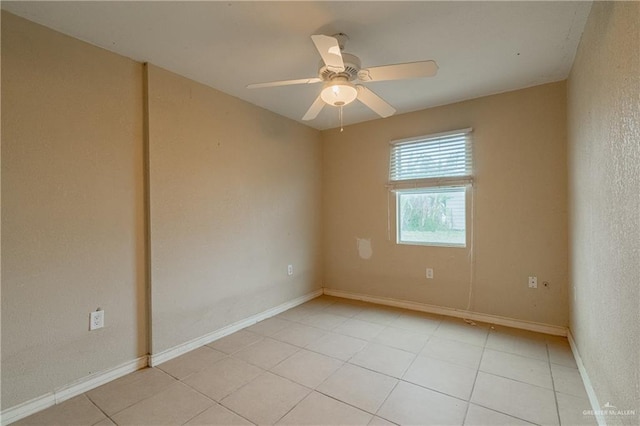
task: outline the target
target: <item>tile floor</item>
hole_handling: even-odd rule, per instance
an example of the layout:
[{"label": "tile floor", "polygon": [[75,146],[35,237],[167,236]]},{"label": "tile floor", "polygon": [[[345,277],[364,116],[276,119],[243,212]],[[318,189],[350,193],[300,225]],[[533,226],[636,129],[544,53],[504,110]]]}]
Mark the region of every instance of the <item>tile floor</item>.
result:
[{"label": "tile floor", "polygon": [[595,418],[581,415],[590,406],[567,339],[487,324],[468,325],[462,320],[323,296],[158,366],[138,371],[17,422],[21,425],[244,425],[259,424],[318,425],[383,425],[398,424],[421,425],[595,425]]}]

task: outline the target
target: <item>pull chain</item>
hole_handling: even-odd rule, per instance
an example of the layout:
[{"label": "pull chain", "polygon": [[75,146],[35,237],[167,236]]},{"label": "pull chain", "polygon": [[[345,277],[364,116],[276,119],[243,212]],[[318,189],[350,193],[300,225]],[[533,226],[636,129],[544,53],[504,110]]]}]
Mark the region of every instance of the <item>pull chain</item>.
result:
[{"label": "pull chain", "polygon": [[339,107],[339,114],[340,128],[340,132],[343,132],[343,107],[341,104]]}]

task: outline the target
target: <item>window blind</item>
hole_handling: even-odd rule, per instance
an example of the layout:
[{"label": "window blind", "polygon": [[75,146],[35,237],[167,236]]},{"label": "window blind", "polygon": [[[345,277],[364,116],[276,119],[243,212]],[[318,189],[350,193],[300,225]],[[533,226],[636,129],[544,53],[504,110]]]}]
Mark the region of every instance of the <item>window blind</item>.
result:
[{"label": "window blind", "polygon": [[391,142],[391,149],[389,173],[389,188],[393,190],[429,187],[446,185],[450,186],[472,184],[472,150],[470,138],[471,128],[455,131],[395,141]]}]

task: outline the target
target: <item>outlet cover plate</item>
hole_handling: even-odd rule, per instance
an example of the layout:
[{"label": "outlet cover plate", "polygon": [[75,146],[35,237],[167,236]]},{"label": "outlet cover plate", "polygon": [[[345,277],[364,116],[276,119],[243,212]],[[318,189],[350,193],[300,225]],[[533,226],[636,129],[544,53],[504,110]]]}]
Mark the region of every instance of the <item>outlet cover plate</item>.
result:
[{"label": "outlet cover plate", "polygon": [[92,312],[91,311],[90,318],[90,325],[89,330],[91,331],[99,329],[104,327],[104,311],[100,310]]},{"label": "outlet cover plate", "polygon": [[537,288],[537,277],[535,276],[529,276],[528,283],[529,288]]}]

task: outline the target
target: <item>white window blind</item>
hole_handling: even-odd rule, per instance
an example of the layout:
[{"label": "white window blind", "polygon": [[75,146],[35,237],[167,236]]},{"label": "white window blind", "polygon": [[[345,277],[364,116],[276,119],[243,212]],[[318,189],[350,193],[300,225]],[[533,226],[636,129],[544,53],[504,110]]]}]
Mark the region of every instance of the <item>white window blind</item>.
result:
[{"label": "white window blind", "polygon": [[389,189],[394,190],[450,185],[464,185],[472,183],[472,150],[470,136],[471,128],[466,129],[391,142],[391,150],[389,174]]}]

